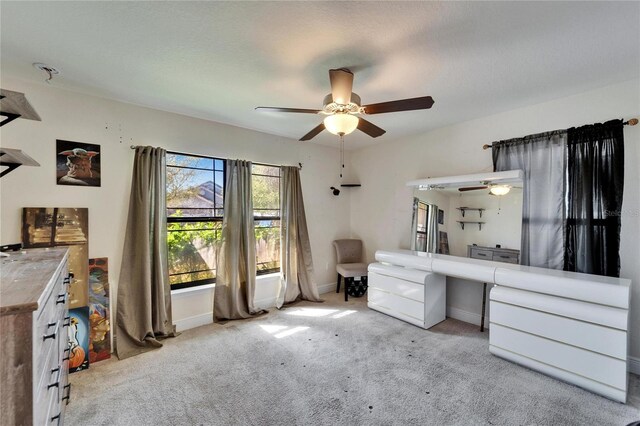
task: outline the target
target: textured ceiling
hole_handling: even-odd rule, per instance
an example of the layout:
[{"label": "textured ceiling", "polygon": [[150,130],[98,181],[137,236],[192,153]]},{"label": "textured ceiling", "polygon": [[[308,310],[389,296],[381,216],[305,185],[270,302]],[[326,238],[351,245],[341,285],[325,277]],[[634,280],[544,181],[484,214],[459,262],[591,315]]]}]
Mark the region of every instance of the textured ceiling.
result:
[{"label": "textured ceiling", "polygon": [[[369,116],[370,121],[386,129],[388,134],[374,140],[358,132],[344,138],[347,146],[356,148],[527,105],[541,102],[638,77],[640,68],[640,2],[282,2],[1,2],[1,69],[3,74],[41,82],[44,76],[30,65],[41,61],[62,70],[52,85],[298,139],[322,120],[314,115],[254,112],[255,105],[320,108],[324,94],[329,93],[328,68],[348,67],[355,72],[354,90],[365,104],[431,94],[436,102],[431,110]],[[337,144],[337,137],[324,132],[310,143]]]}]

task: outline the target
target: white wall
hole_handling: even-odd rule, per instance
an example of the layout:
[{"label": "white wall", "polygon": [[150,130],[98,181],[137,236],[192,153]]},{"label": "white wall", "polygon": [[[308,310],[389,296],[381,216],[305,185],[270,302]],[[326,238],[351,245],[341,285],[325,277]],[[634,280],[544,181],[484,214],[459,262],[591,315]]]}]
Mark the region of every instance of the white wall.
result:
[{"label": "white wall", "polygon": [[[126,223],[133,159],[132,144],[159,146],[170,150],[229,158],[237,158],[269,163],[291,165],[303,164],[301,175],[315,268],[314,278],[321,287],[335,283],[335,256],[331,241],[349,235],[350,191],[343,191],[338,198],[328,188],[338,182],[337,169],[339,154],[338,149],[305,142],[301,142],[226,125],[66,91],[44,84],[37,84],[2,77],[1,88],[23,92],[41,117],[41,122],[19,119],[0,129],[0,146],[21,149],[39,162],[41,167],[22,167],[3,177],[0,183],[0,244],[20,242],[21,207],[89,207],[89,257],[109,257],[112,303],[115,304]],[[101,145],[102,186],[89,188],[55,185],[56,139],[87,142]],[[175,296],[175,322],[211,313],[211,288],[200,292]],[[276,297],[276,280],[261,280],[255,299],[263,306]]]},{"label": "white wall", "polygon": [[[409,248],[413,189],[405,186],[407,181],[422,178],[464,174],[492,170],[491,150],[482,151],[482,145],[493,141],[620,118],[638,117],[640,113],[640,80],[633,80],[576,95],[438,129],[431,132],[358,150],[352,153],[353,174],[363,185],[361,189],[351,195],[351,222],[352,236],[364,239],[368,261],[373,261],[375,250],[382,249]],[[625,182],[621,240],[621,276],[632,280],[631,335],[631,356],[640,357],[640,263],[637,258],[640,251],[640,179],[638,168],[640,161],[640,126],[625,126]],[[456,283],[448,286],[447,298],[450,311],[468,313],[469,318],[477,317],[481,309],[481,286],[476,283]],[[428,111],[413,113],[428,120]],[[435,108],[447,99],[436,99]]]}]

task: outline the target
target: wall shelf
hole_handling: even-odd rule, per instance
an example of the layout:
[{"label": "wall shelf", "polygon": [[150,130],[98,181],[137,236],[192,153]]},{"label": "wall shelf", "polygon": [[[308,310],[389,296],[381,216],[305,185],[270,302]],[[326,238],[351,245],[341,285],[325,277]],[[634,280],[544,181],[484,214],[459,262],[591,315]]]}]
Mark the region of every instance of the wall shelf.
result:
[{"label": "wall shelf", "polygon": [[480,230],[482,229],[482,225],[486,223],[485,222],[473,221],[457,221],[461,226],[461,227],[464,231],[465,227],[465,224],[478,224]]},{"label": "wall shelf", "polygon": [[361,187],[361,184],[357,184],[351,183],[353,184],[342,184],[339,186],[344,187]]},{"label": "wall shelf", "polygon": [[462,217],[465,217],[465,212],[468,211],[478,211],[480,219],[481,217],[482,219],[482,213],[487,209],[482,208],[464,207],[457,207],[456,209],[461,211]]}]

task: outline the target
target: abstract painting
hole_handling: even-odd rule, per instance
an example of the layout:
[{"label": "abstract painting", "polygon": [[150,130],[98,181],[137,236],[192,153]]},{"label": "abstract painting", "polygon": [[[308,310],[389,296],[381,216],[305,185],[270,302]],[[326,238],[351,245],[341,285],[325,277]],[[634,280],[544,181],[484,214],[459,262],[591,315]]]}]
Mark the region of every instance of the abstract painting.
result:
[{"label": "abstract painting", "polygon": [[89,259],[89,317],[90,327],[89,358],[91,363],[110,358],[111,354],[110,334],[109,295],[108,268],[108,258],[96,258],[94,259]]},{"label": "abstract painting", "polygon": [[88,306],[68,310],[70,318],[68,330],[69,338],[69,372],[71,373],[89,368],[89,337],[90,333],[89,326],[89,308]]},{"label": "abstract painting", "polygon": [[56,178],[58,186],[59,185],[92,186],[97,187],[101,186],[100,146],[95,144],[80,143],[76,142],[61,140],[56,140],[56,147],[57,158],[56,171]]},{"label": "abstract painting", "polygon": [[69,297],[70,309],[88,305],[88,208],[24,208],[22,222],[22,243],[25,248],[69,246],[69,271],[74,274],[69,289]]}]

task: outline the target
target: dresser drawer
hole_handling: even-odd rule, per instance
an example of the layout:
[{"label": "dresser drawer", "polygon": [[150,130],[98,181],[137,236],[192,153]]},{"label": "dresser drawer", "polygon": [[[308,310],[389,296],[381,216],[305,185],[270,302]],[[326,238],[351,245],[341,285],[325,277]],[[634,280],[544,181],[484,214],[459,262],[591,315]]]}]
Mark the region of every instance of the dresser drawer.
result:
[{"label": "dresser drawer", "polygon": [[35,424],[48,424],[47,417],[53,400],[61,400],[64,375],[65,374],[64,365],[58,361],[57,347],[51,350],[42,369],[42,374],[37,383],[34,390],[34,414]]},{"label": "dresser drawer", "polygon": [[472,247],[470,251],[470,257],[473,258],[487,260],[492,260],[493,256],[493,252],[490,250],[485,250],[478,248],[476,248]]},{"label": "dresser drawer", "polygon": [[508,263],[518,264],[519,262],[519,256],[516,254],[495,252],[494,251],[492,260],[494,261]]}]

